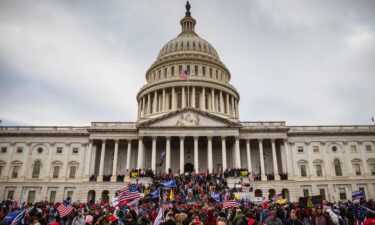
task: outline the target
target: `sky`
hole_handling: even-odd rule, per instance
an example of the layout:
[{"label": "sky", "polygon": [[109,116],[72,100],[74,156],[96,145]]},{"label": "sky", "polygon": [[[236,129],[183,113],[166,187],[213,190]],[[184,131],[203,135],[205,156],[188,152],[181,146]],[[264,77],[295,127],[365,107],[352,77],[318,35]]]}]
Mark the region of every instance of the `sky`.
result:
[{"label": "sky", "polygon": [[[136,121],[137,111],[136,94],[145,83],[145,72],[154,61],[163,45],[178,35],[181,29],[179,22],[184,16],[186,2],[181,0],[105,0],[58,1],[0,0],[0,113],[1,125],[20,125],[88,126],[93,121]],[[203,0],[191,0],[191,12],[197,23],[195,29],[199,36],[210,42],[217,50],[221,60],[231,72],[231,82],[240,94],[240,121],[286,121],[287,125],[359,125],[372,124],[371,119],[375,114],[375,1],[371,0],[303,0]]]}]

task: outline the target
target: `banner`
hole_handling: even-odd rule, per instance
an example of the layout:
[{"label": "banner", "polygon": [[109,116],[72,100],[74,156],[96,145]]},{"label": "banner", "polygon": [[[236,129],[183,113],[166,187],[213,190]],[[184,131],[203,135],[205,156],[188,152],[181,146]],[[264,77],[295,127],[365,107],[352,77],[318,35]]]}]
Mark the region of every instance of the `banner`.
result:
[{"label": "banner", "polygon": [[248,171],[241,171],[241,175],[244,176],[248,176]]},{"label": "banner", "polygon": [[218,203],[220,203],[220,194],[216,193],[211,193],[211,198],[213,199]]},{"label": "banner", "polygon": [[132,172],[131,175],[131,177],[138,177],[138,172]]},{"label": "banner", "polygon": [[314,206],[312,205],[322,204],[322,199],[320,195],[315,195],[317,196],[305,197],[301,197],[299,198],[299,202],[300,206],[305,207],[310,207],[310,208]]},{"label": "banner", "polygon": [[175,181],[171,180],[172,181],[162,182],[161,181],[161,186],[167,188],[176,188],[177,187]]},{"label": "banner", "polygon": [[353,200],[357,199],[366,198],[365,194],[363,190],[356,190],[358,191],[353,191],[352,194],[352,198]]}]

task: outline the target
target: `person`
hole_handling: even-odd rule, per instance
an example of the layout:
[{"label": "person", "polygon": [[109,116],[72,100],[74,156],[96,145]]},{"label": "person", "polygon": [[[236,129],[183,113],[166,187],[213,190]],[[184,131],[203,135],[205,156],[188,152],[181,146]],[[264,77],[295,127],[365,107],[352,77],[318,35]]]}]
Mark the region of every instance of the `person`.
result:
[{"label": "person", "polygon": [[84,215],[82,215],[82,211],[80,210],[77,211],[77,215],[78,216],[74,217],[72,224],[73,225],[85,225],[86,223],[86,221]]},{"label": "person", "polygon": [[286,221],[285,225],[303,225],[303,223],[299,220],[298,219],[295,213],[293,211],[290,215],[289,219]]},{"label": "person", "polygon": [[283,224],[280,218],[277,218],[276,215],[275,211],[271,211],[270,213],[270,217],[267,220],[266,225],[283,225]]},{"label": "person", "polygon": [[132,214],[128,213],[125,215],[125,221],[124,225],[137,225],[137,223],[134,219],[133,221],[133,218]]},{"label": "person", "polygon": [[367,219],[364,221],[364,225],[375,225],[375,219],[374,212],[372,212],[368,210],[365,214]]},{"label": "person", "polygon": [[216,225],[227,225],[228,224],[226,219],[222,217],[219,217],[217,220]]},{"label": "person", "polygon": [[329,218],[323,213],[323,208],[322,206],[318,206],[316,210],[316,214],[314,218],[313,216],[313,222],[312,220],[313,225],[332,225]]},{"label": "person", "polygon": [[248,219],[249,217],[248,221],[248,225],[257,225],[258,224],[258,220],[257,222],[254,215],[254,213],[250,212],[248,214]]}]

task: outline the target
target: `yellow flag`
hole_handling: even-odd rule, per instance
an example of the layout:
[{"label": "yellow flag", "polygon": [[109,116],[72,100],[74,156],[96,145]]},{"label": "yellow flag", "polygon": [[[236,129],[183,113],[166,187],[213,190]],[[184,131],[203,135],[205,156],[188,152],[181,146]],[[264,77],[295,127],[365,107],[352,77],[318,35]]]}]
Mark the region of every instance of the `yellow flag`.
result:
[{"label": "yellow flag", "polygon": [[234,196],[234,200],[238,200],[239,196],[238,198],[238,194],[235,194]]},{"label": "yellow flag", "polygon": [[174,195],[172,190],[171,189],[170,194],[169,198],[170,196],[170,201],[173,201],[174,199]]},{"label": "yellow flag", "polygon": [[277,200],[276,203],[278,204],[282,204],[286,203],[287,199],[279,199],[281,200]]}]

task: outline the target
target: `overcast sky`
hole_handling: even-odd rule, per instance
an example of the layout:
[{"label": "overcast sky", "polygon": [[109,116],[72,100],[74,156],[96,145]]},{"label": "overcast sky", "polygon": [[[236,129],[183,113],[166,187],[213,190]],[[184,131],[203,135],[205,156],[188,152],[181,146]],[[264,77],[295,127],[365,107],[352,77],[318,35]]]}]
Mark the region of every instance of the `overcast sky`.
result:
[{"label": "overcast sky", "polygon": [[[184,0],[132,0],[30,1],[0,0],[0,116],[3,125],[89,125],[91,121],[135,121],[137,112],[136,94],[145,82],[145,72],[154,61],[159,51],[166,42],[178,35],[180,28],[179,20],[185,15]],[[215,47],[221,59],[231,72],[232,76],[231,82],[240,93],[240,121],[268,121],[281,120],[290,125],[370,124],[375,111],[375,0],[336,1],[318,0],[303,1],[299,0],[204,0],[191,0],[192,15],[197,21],[196,32]]]}]

